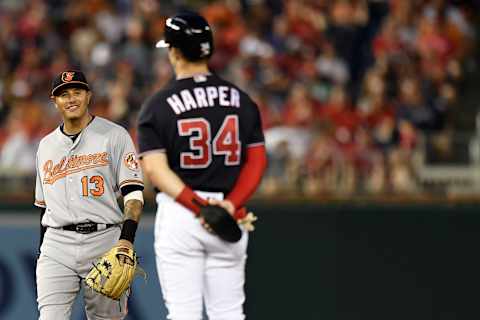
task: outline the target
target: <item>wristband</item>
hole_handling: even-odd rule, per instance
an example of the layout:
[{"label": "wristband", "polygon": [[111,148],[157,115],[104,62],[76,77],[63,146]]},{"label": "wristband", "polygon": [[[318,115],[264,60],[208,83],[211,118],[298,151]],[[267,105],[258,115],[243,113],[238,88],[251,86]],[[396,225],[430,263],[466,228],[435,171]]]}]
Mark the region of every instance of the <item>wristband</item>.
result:
[{"label": "wristband", "polygon": [[126,219],[128,220],[125,220],[122,227],[121,234],[119,239],[122,239],[130,241],[133,244],[135,236],[136,231],[138,226],[137,222],[131,219]]},{"label": "wristband", "polygon": [[246,217],[247,213],[246,207],[242,207],[238,209],[237,209],[234,214],[233,216],[236,221],[237,219],[237,221]]},{"label": "wristband", "polygon": [[138,200],[144,204],[143,193],[143,192],[139,190],[135,190],[130,192],[123,197],[124,203],[125,204],[130,200]]},{"label": "wristband", "polygon": [[177,196],[175,200],[182,205],[190,210],[197,216],[200,214],[200,207],[208,204],[208,202],[197,195],[187,186],[185,186],[181,193]]}]

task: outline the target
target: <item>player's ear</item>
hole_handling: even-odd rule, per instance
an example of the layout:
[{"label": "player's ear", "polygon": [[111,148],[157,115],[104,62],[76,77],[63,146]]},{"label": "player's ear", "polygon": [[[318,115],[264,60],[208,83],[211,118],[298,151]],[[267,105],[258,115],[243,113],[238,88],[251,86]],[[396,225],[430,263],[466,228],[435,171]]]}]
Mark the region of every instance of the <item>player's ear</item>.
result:
[{"label": "player's ear", "polygon": [[56,109],[57,108],[58,110],[58,105],[56,103],[55,96],[53,95],[51,95],[50,98],[52,102]]},{"label": "player's ear", "polygon": [[92,96],[92,93],[89,89],[87,92],[87,105],[89,104]]},{"label": "player's ear", "polygon": [[178,59],[180,55],[180,52],[178,48],[172,48],[172,51],[171,49],[173,56],[177,59]]},{"label": "player's ear", "polygon": [[173,48],[169,48],[169,53],[170,59],[172,63],[176,63],[180,59],[181,55],[181,53],[179,49],[177,48],[171,47]]}]

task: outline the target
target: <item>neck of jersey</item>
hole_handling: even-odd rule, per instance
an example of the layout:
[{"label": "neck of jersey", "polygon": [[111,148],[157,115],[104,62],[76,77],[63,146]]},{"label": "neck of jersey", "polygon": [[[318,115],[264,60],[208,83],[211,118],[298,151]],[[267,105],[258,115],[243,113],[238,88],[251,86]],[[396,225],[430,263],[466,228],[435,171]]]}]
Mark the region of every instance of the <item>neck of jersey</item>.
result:
[{"label": "neck of jersey", "polygon": [[[60,127],[61,132],[72,140],[72,142],[76,142],[75,141],[83,130],[83,128],[80,132],[73,134],[69,134],[64,131],[64,124],[62,123]],[[95,116],[92,115],[92,117],[88,123],[87,126],[92,122],[95,117]]]}]

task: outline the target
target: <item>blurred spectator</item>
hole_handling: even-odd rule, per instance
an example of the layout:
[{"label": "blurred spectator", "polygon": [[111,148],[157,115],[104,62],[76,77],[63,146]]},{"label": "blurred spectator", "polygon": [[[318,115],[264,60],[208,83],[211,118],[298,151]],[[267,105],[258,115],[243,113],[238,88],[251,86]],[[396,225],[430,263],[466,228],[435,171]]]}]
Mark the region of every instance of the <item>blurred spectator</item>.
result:
[{"label": "blurred spectator", "polygon": [[296,84],[292,89],[283,108],[283,123],[288,126],[295,127],[303,127],[308,128],[314,123],[315,119],[316,111],[317,107],[314,103],[304,85],[300,84]]},{"label": "blurred spectator", "polygon": [[399,89],[400,93],[399,100],[397,107],[397,117],[401,120],[410,122],[417,128],[427,130],[436,128],[435,120],[435,116],[433,111],[428,104],[421,90],[419,81],[415,78],[408,77],[401,80]]},{"label": "blurred spectator", "polygon": [[0,158],[0,166],[2,175],[10,175],[22,173],[32,173],[35,169],[35,161],[36,155],[35,144],[32,140],[27,125],[23,120],[22,114],[26,111],[16,107],[10,114],[6,121],[5,128],[5,140],[1,149]]},{"label": "blurred spectator", "polygon": [[399,31],[400,31],[394,19],[392,18],[386,18],[384,22],[380,31],[373,41],[372,47],[374,54],[377,59],[381,59],[386,57],[390,57],[402,55],[404,51],[403,45],[400,39]]},{"label": "blurred spectator", "polygon": [[312,142],[311,147],[306,158],[304,191],[307,195],[330,194],[350,194],[354,189],[354,178],[353,164],[347,160],[336,142],[327,131],[323,132],[321,131],[317,133]]},{"label": "blurred spectator", "polygon": [[389,153],[388,160],[388,164],[390,176],[390,187],[392,192],[402,194],[408,193],[412,194],[418,191],[418,187],[416,183],[411,163],[409,154],[400,149],[396,149]]},{"label": "blurred spectator", "polygon": [[322,49],[322,53],[318,57],[316,61],[316,67],[319,74],[321,78],[328,80],[334,84],[345,85],[349,79],[349,72],[347,67],[345,63],[341,58],[337,57],[334,47],[329,43],[325,42]]},{"label": "blurred spectator", "polygon": [[318,114],[319,120],[327,122],[333,126],[334,136],[337,142],[345,146],[347,146],[353,143],[353,133],[358,125],[359,123],[358,118],[350,103],[349,99],[345,90],[342,86],[337,86],[332,89],[330,97],[326,105],[325,105],[319,110]]},{"label": "blurred spectator", "polygon": [[[109,118],[127,128],[132,134],[137,113],[146,96],[169,81],[173,75],[164,52],[151,49],[162,35],[164,19],[179,8],[189,5],[205,14],[215,32],[215,53],[211,60],[211,69],[237,83],[255,98],[262,115],[271,167],[264,182],[263,191],[275,194],[286,190],[310,194],[332,194],[410,192],[419,188],[410,162],[424,135],[435,132],[435,136],[444,137],[455,125],[456,115],[462,111],[461,99],[468,71],[476,66],[472,61],[476,42],[473,22],[478,14],[468,1],[424,0],[392,0],[383,2],[363,0],[192,1],[107,1],[103,0],[63,1],[0,1],[0,90],[0,170],[32,171],[37,138],[58,125],[58,119],[48,99],[51,77],[67,67],[84,69],[93,84],[92,112]],[[444,139],[438,138],[437,149],[444,150]]]},{"label": "blurred spectator", "polygon": [[357,192],[365,194],[377,194],[385,192],[386,175],[384,162],[385,163],[384,157],[380,150],[377,149],[372,138],[369,133],[365,128],[360,127],[355,133],[355,144],[352,151],[352,155],[355,172],[355,185]]}]

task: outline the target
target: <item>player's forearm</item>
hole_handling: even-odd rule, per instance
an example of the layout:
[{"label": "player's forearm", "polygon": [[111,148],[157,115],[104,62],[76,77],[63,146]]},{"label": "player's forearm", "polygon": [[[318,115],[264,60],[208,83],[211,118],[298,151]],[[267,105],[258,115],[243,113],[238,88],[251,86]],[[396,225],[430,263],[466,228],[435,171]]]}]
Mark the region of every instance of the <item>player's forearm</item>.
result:
[{"label": "player's forearm", "polygon": [[200,213],[200,206],[206,205],[208,203],[206,201],[197,195],[169,168],[165,168],[161,171],[158,171],[152,174],[151,179],[152,183],[159,189],[163,192],[167,194],[188,209],[198,216]]},{"label": "player's forearm", "polygon": [[168,164],[168,161],[164,153],[156,153],[144,157],[141,161],[142,168],[144,173],[155,187],[173,198],[175,198],[181,193],[185,186],[184,182],[172,171]]},{"label": "player's forearm", "polygon": [[152,173],[149,176],[152,182],[158,189],[167,194],[173,198],[175,198],[181,193],[185,186],[185,183],[169,168],[164,168]]},{"label": "player's forearm", "polygon": [[128,200],[125,204],[124,211],[124,220],[128,220],[129,219],[134,221],[138,223],[140,220],[143,210],[143,202],[139,200],[135,199],[130,199],[132,200]]},{"label": "player's forearm", "polygon": [[154,154],[148,155],[141,160],[143,170],[154,186],[177,201],[196,215],[200,214],[200,206],[207,204],[206,200],[201,198],[192,191],[169,166],[167,158],[164,153],[158,153]]},{"label": "player's forearm", "polygon": [[[142,214],[143,208],[143,201],[137,198],[133,198],[125,201],[124,210],[124,222],[123,222],[121,234],[119,239],[120,243],[124,242],[125,240],[129,242],[131,247],[135,239],[135,234]],[[122,243],[127,245],[129,243]],[[139,190],[135,192],[140,192]]]}]

